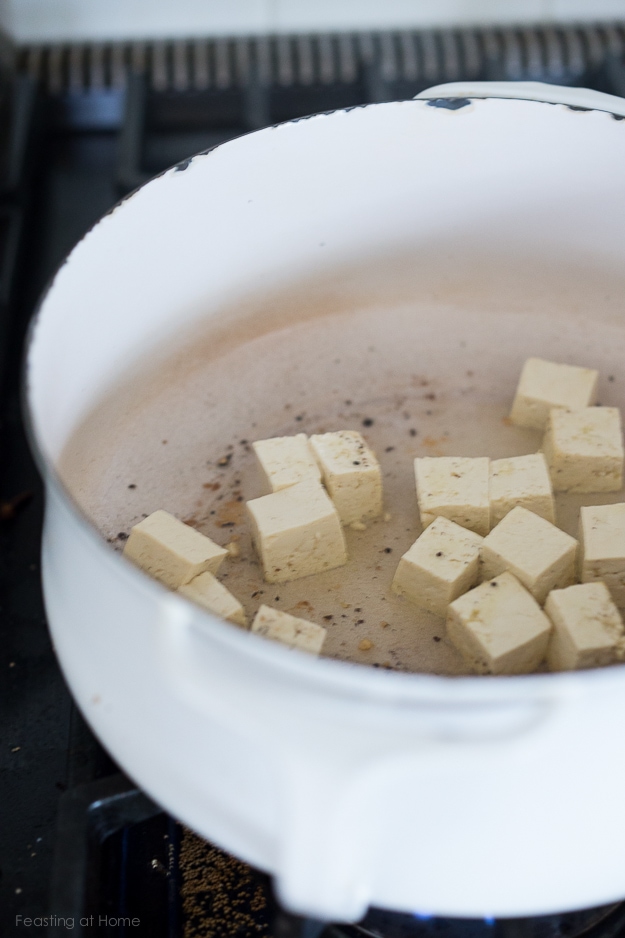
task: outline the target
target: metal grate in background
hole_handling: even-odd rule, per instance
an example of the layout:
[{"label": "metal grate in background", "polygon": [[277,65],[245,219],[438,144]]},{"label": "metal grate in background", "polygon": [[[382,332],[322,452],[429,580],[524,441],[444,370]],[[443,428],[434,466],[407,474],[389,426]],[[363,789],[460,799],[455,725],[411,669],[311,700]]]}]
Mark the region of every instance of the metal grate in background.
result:
[{"label": "metal grate in background", "polygon": [[112,89],[123,90],[130,74],[144,75],[153,92],[187,92],[241,88],[252,80],[267,85],[281,87],[361,83],[373,68],[387,87],[421,88],[434,82],[489,77],[514,80],[523,78],[572,83],[625,52],[625,23],[607,23],[594,25],[580,25],[379,32],[220,39],[198,39],[145,42],[72,44],[22,47],[18,52],[18,68],[43,85],[49,94],[56,95]]}]

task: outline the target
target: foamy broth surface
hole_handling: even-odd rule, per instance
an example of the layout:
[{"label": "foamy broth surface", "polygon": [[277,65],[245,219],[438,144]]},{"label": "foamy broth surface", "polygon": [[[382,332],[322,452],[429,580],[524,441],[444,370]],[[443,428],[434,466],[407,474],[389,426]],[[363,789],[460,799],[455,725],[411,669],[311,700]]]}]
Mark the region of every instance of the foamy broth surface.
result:
[{"label": "foamy broth surface", "polygon": [[[624,282],[579,262],[556,269],[536,259],[516,260],[514,270],[490,258],[468,262],[465,270],[446,270],[443,258],[394,258],[303,282],[270,296],[256,297],[211,317],[175,351],[143,364],[93,411],[67,444],[59,470],[74,497],[113,548],[121,551],[131,526],[156,509],[165,508],[223,545],[236,541],[241,557],[225,559],[218,578],[242,601],[250,621],[262,602],[326,626],[328,633],[323,655],[401,670],[456,674],[467,673],[459,655],[446,639],[445,621],[392,594],[389,586],[400,558],[420,533],[413,470],[414,456],[459,455],[500,457],[535,452],[541,435],[509,425],[507,416],[523,361],[531,354],[600,369],[600,403],[623,407],[625,390]],[[387,518],[368,524],[366,531],[345,530],[350,560],[345,567],[290,583],[267,585],[252,547],[245,512],[245,501],[264,494],[250,441],[301,432],[318,433],[339,429],[359,429],[377,453],[382,467]],[[557,497],[558,523],[576,536],[579,505],[623,501],[623,493]],[[366,652],[358,647],[365,638],[372,643]]]}]

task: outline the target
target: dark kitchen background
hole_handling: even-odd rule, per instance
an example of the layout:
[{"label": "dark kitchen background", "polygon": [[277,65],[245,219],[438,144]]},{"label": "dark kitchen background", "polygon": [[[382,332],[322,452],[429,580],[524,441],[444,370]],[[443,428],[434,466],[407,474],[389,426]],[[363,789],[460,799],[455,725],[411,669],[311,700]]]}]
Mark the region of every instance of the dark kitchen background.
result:
[{"label": "dark kitchen background", "polygon": [[563,938],[625,935],[625,905],[532,920],[458,921],[371,911],[359,926],[325,925],[288,916],[276,907],[268,878],[201,840],[162,812],[127,780],[93,737],[74,706],[53,656],[40,589],[39,554],[43,504],[42,486],[27,445],[21,411],[20,384],[24,337],[38,298],[58,264],[87,229],[121,197],[173,163],[253,129],[315,112],[411,97],[432,84],[460,80],[535,80],[589,87],[625,97],[625,9],[622,21],[416,28],[182,39],[47,41],[0,38],[0,935],[138,935],[159,938],[288,938],[336,938],[340,935],[437,938]]}]

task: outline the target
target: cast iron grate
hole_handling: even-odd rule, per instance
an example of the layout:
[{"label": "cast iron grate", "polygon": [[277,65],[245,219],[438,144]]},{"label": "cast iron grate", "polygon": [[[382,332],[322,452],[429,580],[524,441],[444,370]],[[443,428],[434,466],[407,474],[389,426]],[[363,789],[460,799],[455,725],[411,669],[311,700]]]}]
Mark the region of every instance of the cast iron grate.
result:
[{"label": "cast iron grate", "polygon": [[367,84],[367,70],[374,70],[391,96],[411,95],[432,82],[484,77],[484,71],[494,67],[510,80],[523,78],[570,82],[601,66],[608,58],[621,56],[625,47],[625,31],[620,21],[593,24],[417,30],[228,38],[26,46],[19,51],[19,67],[37,81],[42,81],[51,95],[124,88],[129,74],[142,74],[155,92],[221,92],[255,82],[282,89]]}]

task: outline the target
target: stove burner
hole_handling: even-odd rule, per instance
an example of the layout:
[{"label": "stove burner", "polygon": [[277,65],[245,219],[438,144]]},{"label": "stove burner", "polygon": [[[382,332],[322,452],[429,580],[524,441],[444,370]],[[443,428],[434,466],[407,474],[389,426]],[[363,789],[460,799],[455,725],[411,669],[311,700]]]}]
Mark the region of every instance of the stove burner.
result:
[{"label": "stove burner", "polygon": [[330,926],[322,932],[320,938],[583,938],[613,938],[620,933],[625,925],[625,903],[617,903],[597,908],[559,914],[526,918],[506,919],[461,919],[402,914],[375,909],[371,909],[359,924]]},{"label": "stove burner", "polygon": [[[61,799],[52,888],[52,909],[59,919],[73,918],[77,937],[86,933],[81,923],[91,917],[137,917],[153,938],[202,934],[202,922],[210,921],[224,936],[231,933],[243,938],[364,938],[617,938],[625,928],[625,902],[558,915],[511,919],[464,919],[405,914],[372,908],[358,924],[329,924],[296,916],[279,908],[273,898],[269,878],[190,833],[166,815],[122,775],[116,775],[69,790]],[[62,925],[51,929],[50,938],[66,933]]]}]

